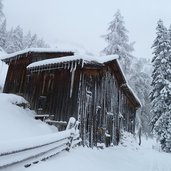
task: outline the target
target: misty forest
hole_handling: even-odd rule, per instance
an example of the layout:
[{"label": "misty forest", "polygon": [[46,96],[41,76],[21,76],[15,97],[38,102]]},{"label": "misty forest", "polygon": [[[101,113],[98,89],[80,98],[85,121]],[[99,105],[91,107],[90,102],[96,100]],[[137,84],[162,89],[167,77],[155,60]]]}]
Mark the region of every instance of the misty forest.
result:
[{"label": "misty forest", "polygon": [[7,170],[22,171],[26,169],[31,171],[38,170],[86,170],[104,170],[139,171],[143,170],[156,171],[171,171],[171,166],[170,162],[171,156],[171,43],[171,26],[167,28],[161,19],[156,20],[156,29],[153,30],[155,37],[151,45],[152,53],[150,57],[142,57],[134,55],[136,42],[130,37],[126,22],[121,10],[114,11],[111,22],[110,19],[105,31],[99,37],[105,42],[105,46],[96,55],[90,50],[80,50],[80,47],[74,49],[64,45],[61,50],[57,45],[53,46],[44,38],[37,33],[30,31],[25,31],[21,25],[17,23],[11,28],[4,11],[4,1],[0,0],[0,131],[0,170]]}]

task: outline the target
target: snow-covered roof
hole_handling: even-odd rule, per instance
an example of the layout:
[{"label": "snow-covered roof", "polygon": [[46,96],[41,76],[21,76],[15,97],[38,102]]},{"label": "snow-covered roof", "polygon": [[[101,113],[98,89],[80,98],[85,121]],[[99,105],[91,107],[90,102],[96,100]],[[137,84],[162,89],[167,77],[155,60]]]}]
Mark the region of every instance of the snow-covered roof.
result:
[{"label": "snow-covered roof", "polygon": [[1,57],[2,60],[12,59],[20,56],[20,55],[34,52],[37,53],[53,53],[68,52],[74,52],[73,50],[67,49],[69,50],[64,49],[52,48],[26,48],[28,49],[24,49],[24,50],[9,54],[6,54]]},{"label": "snow-covered roof", "polygon": [[127,82],[127,86],[130,91],[131,91],[134,96],[134,97],[138,102],[140,105],[141,107],[142,105],[140,100],[134,91]]},{"label": "snow-covered roof", "polygon": [[137,106],[141,107],[142,105],[140,100],[137,96],[135,92],[133,90],[129,85],[127,82],[126,83],[121,85],[121,87],[129,96],[130,98],[130,95],[134,97],[134,101],[136,101],[137,105]]},{"label": "snow-covered roof", "polygon": [[122,73],[125,79],[126,83],[125,83],[121,86],[125,86],[129,92],[133,94],[134,97],[139,104],[139,106],[142,106],[140,99],[138,98],[136,94],[130,86],[127,80],[121,65],[119,61],[117,59],[117,62]]},{"label": "snow-covered roof", "polygon": [[118,55],[111,55],[99,57],[90,56],[78,55],[72,55],[74,56],[69,56],[58,58],[48,59],[36,62],[33,63],[27,66],[27,68],[33,68],[42,66],[46,66],[51,64],[55,64],[63,62],[76,61],[81,60],[84,62],[82,63],[87,63],[94,62],[102,64],[107,62],[111,62],[110,61],[118,59]]},{"label": "snow-covered roof", "polygon": [[37,68],[44,67],[55,64],[63,63],[73,61],[82,61],[83,66],[85,65],[83,64],[91,63],[104,64],[111,61],[116,61],[118,65],[119,70],[123,77],[123,83],[122,85],[125,92],[129,95],[133,96],[137,106],[141,106],[141,103],[139,99],[131,88],[126,80],[126,76],[125,76],[121,66],[118,60],[116,60],[120,57],[117,55],[111,55],[98,57],[90,56],[81,55],[77,54],[78,55],[69,56],[58,58],[42,60],[42,61],[35,62],[27,66],[28,69],[32,69]]}]

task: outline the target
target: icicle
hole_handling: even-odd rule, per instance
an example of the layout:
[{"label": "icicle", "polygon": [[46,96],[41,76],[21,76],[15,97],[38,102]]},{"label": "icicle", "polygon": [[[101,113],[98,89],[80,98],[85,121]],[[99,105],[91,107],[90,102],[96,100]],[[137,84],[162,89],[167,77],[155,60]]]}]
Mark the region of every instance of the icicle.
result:
[{"label": "icicle", "polygon": [[76,70],[77,66],[77,61],[74,61],[74,70]]},{"label": "icicle", "polygon": [[[70,92],[70,99],[72,97],[73,87],[74,81],[75,71],[77,66],[75,61],[74,61],[72,62],[72,66],[70,70],[71,74],[71,79]],[[73,66],[73,62],[74,62],[74,68]]]},{"label": "icicle", "polygon": [[68,66],[67,68],[69,71],[70,66],[70,62],[68,62]]},{"label": "icicle", "polygon": [[83,69],[84,65],[84,60],[82,58],[82,66],[81,66]]},{"label": "icicle", "polygon": [[73,61],[71,61],[71,65],[70,72],[72,72],[74,67],[73,66]]},{"label": "icicle", "polygon": [[64,69],[66,69],[66,63],[64,63]]},{"label": "icicle", "polygon": [[81,123],[81,113],[82,115],[81,110],[81,93],[82,95],[81,90],[82,77],[82,73],[81,72],[79,82],[78,95],[78,105],[79,103],[78,108],[78,116],[77,120]]}]

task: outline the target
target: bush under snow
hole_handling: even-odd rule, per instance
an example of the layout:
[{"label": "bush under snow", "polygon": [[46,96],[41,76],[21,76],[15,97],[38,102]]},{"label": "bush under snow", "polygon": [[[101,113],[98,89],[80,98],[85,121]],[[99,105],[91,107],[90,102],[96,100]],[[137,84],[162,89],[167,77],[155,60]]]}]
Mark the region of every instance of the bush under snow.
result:
[{"label": "bush under snow", "polygon": [[132,149],[136,149],[139,148],[139,147],[136,137],[132,134],[128,132],[124,131],[122,131],[121,134],[120,144],[119,145],[124,147],[128,147]]}]

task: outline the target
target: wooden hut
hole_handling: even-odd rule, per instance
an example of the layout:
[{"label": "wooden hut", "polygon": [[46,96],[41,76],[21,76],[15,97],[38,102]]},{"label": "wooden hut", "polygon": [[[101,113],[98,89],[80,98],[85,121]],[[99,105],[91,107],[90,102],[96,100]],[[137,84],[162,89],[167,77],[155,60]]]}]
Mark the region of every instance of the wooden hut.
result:
[{"label": "wooden hut", "polygon": [[42,60],[46,59],[55,58],[66,56],[70,56],[74,54],[73,52],[69,51],[70,52],[63,51],[59,51],[55,49],[45,49],[39,48],[41,49],[35,48],[31,48],[33,49],[27,49],[23,51],[18,51],[20,52],[14,53],[6,56],[1,60],[3,61],[7,64],[9,65],[8,71],[4,88],[3,92],[8,93],[8,92],[13,93],[23,95],[25,83],[26,79],[27,79],[26,74],[26,67],[31,63]]},{"label": "wooden hut", "polygon": [[[5,85],[4,92],[11,93],[22,93],[25,98],[30,102],[32,109],[38,110],[41,109],[44,114],[54,115],[54,121],[68,121],[71,116],[75,117],[76,119],[80,121],[80,127],[83,144],[93,147],[99,142],[104,142],[107,140],[115,144],[119,143],[119,137],[121,128],[134,134],[135,126],[135,120],[136,110],[140,107],[140,103],[127,83],[116,56],[114,55],[96,58],[88,57],[85,55],[75,55],[71,52],[64,52],[61,54],[65,57],[52,55],[50,51],[48,54],[49,58],[46,53],[42,52],[39,57],[40,61],[32,63],[34,57],[31,55],[24,58],[22,53],[20,58],[14,57],[18,60],[12,60],[13,62],[9,63],[9,59],[13,59],[12,57],[3,60],[9,64],[9,73],[8,73]],[[8,88],[12,85],[8,85],[14,80],[14,76],[10,74],[12,70],[11,63],[13,68],[17,65],[21,64],[23,60],[30,62],[24,63],[22,74],[18,78],[20,82],[13,84],[14,88]],[[41,56],[45,56],[46,60],[42,60]],[[53,59],[48,59],[53,57]]]}]

